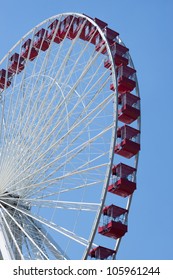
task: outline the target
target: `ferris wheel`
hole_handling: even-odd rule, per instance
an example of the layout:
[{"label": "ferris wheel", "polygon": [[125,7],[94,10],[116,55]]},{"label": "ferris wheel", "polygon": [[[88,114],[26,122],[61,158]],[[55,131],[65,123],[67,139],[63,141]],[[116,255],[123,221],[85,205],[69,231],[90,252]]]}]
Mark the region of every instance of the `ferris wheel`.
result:
[{"label": "ferris wheel", "polygon": [[118,251],[121,240],[128,230],[127,221],[132,197],[136,187],[136,176],[140,143],[140,100],[136,72],[128,49],[121,40],[117,32],[109,28],[107,24],[97,18],[92,19],[86,15],[75,13],[63,13],[50,18],[36,26],[22,38],[17,43],[0,62],[0,195],[0,259],[56,259],[60,260],[71,259],[115,259]]}]

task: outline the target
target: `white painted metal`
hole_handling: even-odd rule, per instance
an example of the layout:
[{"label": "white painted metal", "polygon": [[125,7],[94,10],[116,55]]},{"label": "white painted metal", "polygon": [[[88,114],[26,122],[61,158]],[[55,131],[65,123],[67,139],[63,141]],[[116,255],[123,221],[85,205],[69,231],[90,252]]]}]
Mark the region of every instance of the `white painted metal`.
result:
[{"label": "white painted metal", "polygon": [[[1,124],[0,129],[2,135],[0,157],[1,188],[0,189],[1,209],[7,217],[6,222],[10,220],[21,232],[23,245],[18,247],[17,242],[12,242],[17,251],[23,250],[24,258],[49,258],[49,252],[57,258],[59,249],[57,244],[61,245],[60,240],[51,247],[46,236],[50,237],[49,228],[87,248],[91,245],[103,204],[109,177],[109,172],[112,161],[112,149],[114,141],[116,112],[116,101],[112,110],[111,106],[115,94],[109,90],[110,82],[116,82],[114,71],[111,77],[109,70],[104,67],[104,56],[100,52],[95,52],[92,44],[78,39],[82,29],[79,29],[77,36],[73,41],[64,39],[60,45],[51,42],[49,49],[45,52],[40,51],[38,55],[33,62],[26,60],[24,70],[18,75],[13,76],[12,85],[2,93],[1,114]],[[1,62],[4,68],[8,68],[10,56],[15,52],[21,53],[21,46],[29,38],[33,39],[36,32],[42,27],[47,29],[49,24],[55,19],[62,20],[71,13],[59,15],[46,20],[26,34],[9,52]],[[56,216],[57,211],[65,211],[64,215],[70,215],[73,222],[70,228],[59,225]],[[83,237],[74,233],[80,231],[83,226],[78,221],[85,212],[93,213],[88,222],[88,229]],[[104,34],[92,19],[80,14],[72,14],[78,17],[84,17],[83,26],[87,19],[93,23],[104,39]],[[43,245],[38,239],[39,235],[39,227],[42,228],[42,234]],[[69,240],[65,245],[68,256],[68,248],[71,242]],[[111,60],[112,58],[107,41],[106,43]],[[10,235],[16,237],[17,232],[12,231]],[[38,225],[31,226],[31,220]],[[95,215],[97,219],[93,223]],[[64,255],[62,249],[60,255]],[[88,240],[90,234],[92,239]]]},{"label": "white painted metal", "polygon": [[[25,60],[24,70],[19,74],[12,77],[11,86],[5,90],[1,92],[0,130],[1,134],[0,145],[0,209],[4,216],[2,224],[6,223],[5,231],[0,231],[3,241],[0,246],[1,254],[3,250],[3,258],[10,258],[7,254],[6,237],[11,236],[10,245],[13,249],[13,258],[23,259],[57,259],[80,258],[87,259],[90,248],[97,243],[96,233],[101,216],[102,210],[107,197],[107,188],[109,183],[113,161],[117,127],[117,86],[116,68],[108,42],[103,31],[95,22],[87,16],[75,13],[68,13],[55,16],[44,21],[35,27],[29,32],[11,49],[0,63],[3,68],[7,69],[9,65],[9,59],[14,52],[21,53],[23,43],[30,37],[34,43],[34,34],[42,28],[48,29],[48,27],[55,19],[59,20],[57,31],[61,20],[70,15],[84,19],[82,26],[89,20],[96,28],[95,32],[99,32],[105,43],[112,70],[105,68],[104,63],[105,57],[101,52],[104,46],[97,53],[91,41],[84,41],[79,38],[82,28],[78,30],[77,36],[72,40],[66,38],[59,44],[54,43],[53,38],[48,49],[44,52],[40,50],[38,55],[33,61]],[[112,82],[115,87],[115,91],[109,90]],[[32,51],[30,47],[28,57]]]},{"label": "white painted metal", "polygon": [[2,259],[6,260],[10,260],[14,259],[14,256],[12,251],[11,250],[9,242],[8,237],[4,228],[4,222],[2,218],[2,211],[0,208],[0,241],[1,239],[0,245],[1,243],[0,250],[0,255]]}]

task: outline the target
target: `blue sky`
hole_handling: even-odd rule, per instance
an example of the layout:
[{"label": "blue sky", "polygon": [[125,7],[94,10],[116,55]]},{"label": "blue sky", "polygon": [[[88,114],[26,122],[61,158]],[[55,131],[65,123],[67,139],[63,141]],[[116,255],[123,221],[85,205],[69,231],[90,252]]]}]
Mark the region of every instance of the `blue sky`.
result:
[{"label": "blue sky", "polygon": [[171,64],[172,60],[173,42],[172,28],[173,24],[172,16],[173,8],[173,2],[170,0],[125,0],[123,1],[111,0],[104,1],[100,0],[91,1],[87,0],[80,1],[60,0],[32,0],[25,3],[21,1],[6,0],[1,3],[0,20],[1,31],[0,32],[0,59],[4,56],[13,45],[27,32],[36,25],[45,19],[57,14],[65,12],[75,12],[84,13],[92,17],[97,17],[108,23],[111,28],[119,32],[122,39],[129,49],[134,63],[137,70],[140,90],[142,119],[141,150],[138,171],[138,189],[135,193],[129,218],[129,232],[122,241],[118,256],[118,259],[173,259],[173,252],[172,254],[173,243],[172,239],[173,233],[173,221],[172,217],[173,209],[172,196],[173,198],[172,177],[172,158],[173,154],[172,143],[172,119],[173,112],[172,107],[173,99],[171,74],[172,70]]}]

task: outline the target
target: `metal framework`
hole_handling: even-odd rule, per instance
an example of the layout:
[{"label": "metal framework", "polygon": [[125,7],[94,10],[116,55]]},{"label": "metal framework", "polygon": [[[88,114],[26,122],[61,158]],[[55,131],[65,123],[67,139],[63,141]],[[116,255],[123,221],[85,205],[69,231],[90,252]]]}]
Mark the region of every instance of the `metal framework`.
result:
[{"label": "metal framework", "polygon": [[[136,183],[136,174],[140,144],[140,104],[139,91],[135,69],[128,50],[121,40],[118,33],[109,28],[107,24],[99,19],[76,13],[63,13],[47,19],[35,27],[23,37],[17,43],[0,62],[0,104],[1,108],[0,115],[0,237],[0,259],[83,259],[98,258],[102,259],[115,258],[122,238],[125,232],[121,233],[119,227],[110,228],[111,225],[127,224],[127,220],[133,193],[130,187]],[[125,170],[121,175],[113,171],[114,164],[123,161]],[[111,215],[104,210],[106,205],[113,205]],[[106,221],[102,226],[104,233],[99,235],[98,230],[106,216]],[[124,94],[125,98],[123,105],[120,97]],[[133,166],[132,170],[126,166]],[[126,210],[121,212],[121,208]]]}]

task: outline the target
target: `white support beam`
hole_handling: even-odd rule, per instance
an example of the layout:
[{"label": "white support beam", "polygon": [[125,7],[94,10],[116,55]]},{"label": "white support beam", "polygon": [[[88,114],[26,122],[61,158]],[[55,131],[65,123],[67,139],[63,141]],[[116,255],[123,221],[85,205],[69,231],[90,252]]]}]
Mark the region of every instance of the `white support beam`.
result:
[{"label": "white support beam", "polygon": [[0,208],[0,254],[2,259],[5,260],[10,260],[14,259],[13,256],[12,251],[11,251],[7,235],[5,232],[5,230],[3,226],[3,224],[1,212],[2,211]]}]

